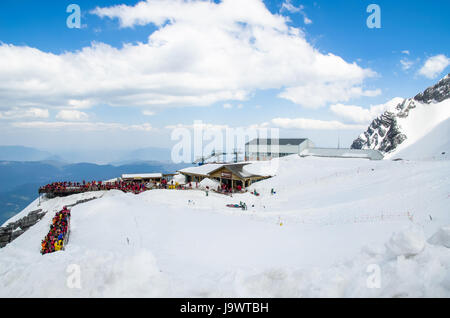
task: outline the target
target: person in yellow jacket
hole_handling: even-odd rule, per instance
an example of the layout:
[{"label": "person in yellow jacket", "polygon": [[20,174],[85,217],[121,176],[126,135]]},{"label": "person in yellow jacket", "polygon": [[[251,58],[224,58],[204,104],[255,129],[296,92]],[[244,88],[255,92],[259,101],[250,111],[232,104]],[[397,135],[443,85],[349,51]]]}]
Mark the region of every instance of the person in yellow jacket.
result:
[{"label": "person in yellow jacket", "polygon": [[59,242],[57,241],[54,246],[55,246],[55,251],[57,251],[61,250],[61,246]]}]

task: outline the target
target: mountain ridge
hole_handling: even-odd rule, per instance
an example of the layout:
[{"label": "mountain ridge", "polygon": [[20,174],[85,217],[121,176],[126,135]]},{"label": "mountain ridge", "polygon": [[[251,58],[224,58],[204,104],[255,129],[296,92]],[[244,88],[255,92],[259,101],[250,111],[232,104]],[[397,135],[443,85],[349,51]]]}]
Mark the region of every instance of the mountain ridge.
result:
[{"label": "mountain ridge", "polygon": [[411,112],[413,112],[418,106],[442,103],[450,98],[450,74],[448,74],[434,85],[429,87],[414,97],[405,99],[392,109],[388,110],[373,120],[365,132],[362,133],[358,138],[354,140],[351,146],[352,149],[375,149],[385,154],[392,153],[403,143],[408,139],[408,135],[400,123],[409,117]]}]

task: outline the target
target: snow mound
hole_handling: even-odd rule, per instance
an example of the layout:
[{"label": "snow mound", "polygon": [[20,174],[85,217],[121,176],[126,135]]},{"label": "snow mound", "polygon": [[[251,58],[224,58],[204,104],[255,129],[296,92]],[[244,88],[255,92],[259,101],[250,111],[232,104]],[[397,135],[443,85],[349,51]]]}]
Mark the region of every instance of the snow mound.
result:
[{"label": "snow mound", "polygon": [[259,175],[264,176],[272,176],[276,175],[280,165],[280,162],[288,162],[290,158],[291,157],[298,158],[298,155],[292,155],[285,157],[281,158],[277,158],[267,161],[255,161],[250,164],[243,167],[243,170],[248,173],[251,174]]},{"label": "snow mound", "polygon": [[204,178],[199,184],[200,188],[202,189],[206,189],[206,187],[209,187],[209,189],[217,189],[217,187],[221,185],[220,184],[218,181],[207,178]]},{"label": "snow mound", "polygon": [[[407,258],[403,256],[392,258],[388,250],[371,246],[368,251],[365,247],[353,258],[343,262],[337,263],[332,267],[323,268],[319,267],[305,268],[273,268],[262,271],[240,271],[229,275],[221,280],[221,285],[228,282],[234,286],[233,293],[239,297],[363,297],[448,297],[450,290],[450,253],[432,245],[426,245],[422,239],[420,229],[413,228],[396,235],[387,244],[395,243],[398,249],[401,244],[402,252],[414,250],[415,254]],[[222,293],[215,292],[212,296],[221,297]]]},{"label": "snow mound", "polygon": [[408,257],[409,256],[416,255],[420,253],[424,249],[426,240],[425,235],[423,229],[416,226],[412,226],[407,229],[394,233],[386,244],[387,249],[395,256],[399,256],[403,255]]},{"label": "snow mound", "polygon": [[428,241],[430,244],[439,245],[449,248],[450,248],[450,226],[447,226],[440,228]]},{"label": "snow mound", "polygon": [[180,174],[176,174],[173,178],[174,183],[177,183],[181,185],[185,185],[186,183],[186,177],[184,175]]}]

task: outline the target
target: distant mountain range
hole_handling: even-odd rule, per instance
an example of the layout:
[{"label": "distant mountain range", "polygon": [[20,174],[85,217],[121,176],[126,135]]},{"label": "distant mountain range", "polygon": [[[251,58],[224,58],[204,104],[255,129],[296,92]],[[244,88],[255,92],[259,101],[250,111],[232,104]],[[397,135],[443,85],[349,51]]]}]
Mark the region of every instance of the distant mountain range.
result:
[{"label": "distant mountain range", "polygon": [[15,161],[35,161],[50,160],[54,159],[59,160],[59,158],[49,152],[40,150],[34,148],[21,146],[0,146],[0,160]]},{"label": "distant mountain range", "polygon": [[149,173],[154,172],[171,173],[191,165],[187,164],[175,164],[168,162],[162,162],[154,161],[129,163],[122,165],[101,165],[89,163],[83,163],[69,164],[57,161],[48,160],[44,161],[32,161],[28,162],[18,161],[0,161],[0,224],[21,210],[38,197],[38,187],[54,181],[72,181],[76,182],[97,180],[105,180],[121,176],[126,173]]},{"label": "distant mountain range", "polygon": [[[382,153],[391,155],[400,150],[423,138],[434,129],[440,126],[442,131],[442,125],[450,116],[450,106],[449,102],[450,94],[450,74],[448,74],[435,85],[418,94],[413,98],[404,99],[402,102],[388,110],[378,117],[374,119],[365,132],[364,132],[352,143],[351,148],[356,149],[373,149],[381,151]],[[417,153],[418,156],[435,156],[449,150],[441,145],[446,145],[442,141],[433,148],[428,147],[428,153]]]},{"label": "distant mountain range", "polygon": [[59,150],[54,153],[30,147],[18,146],[0,146],[0,160],[9,161],[54,161],[70,163],[90,162],[100,164],[109,164],[122,165],[120,164],[148,161],[165,161],[169,162],[171,158],[171,150],[165,148],[149,147],[132,150]]}]

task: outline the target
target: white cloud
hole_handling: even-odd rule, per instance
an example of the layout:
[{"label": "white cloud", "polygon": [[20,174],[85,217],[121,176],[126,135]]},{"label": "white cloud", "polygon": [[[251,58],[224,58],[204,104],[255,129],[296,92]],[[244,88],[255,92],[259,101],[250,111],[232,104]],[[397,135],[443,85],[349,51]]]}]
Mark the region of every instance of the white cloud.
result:
[{"label": "white cloud", "polygon": [[[256,89],[279,89],[283,92],[279,95],[301,105],[319,107],[329,102],[342,102],[354,97],[371,95],[362,88],[365,79],[376,74],[353,63],[348,63],[336,55],[321,53],[307,42],[302,30],[288,26],[289,18],[279,14],[272,14],[261,0],[228,0],[218,3],[208,1],[154,0],[140,2],[133,6],[122,5],[96,9],[94,13],[105,18],[118,19],[122,28],[138,25],[154,24],[157,28],[144,43],[126,44],[118,49],[102,43],[95,43],[78,51],[56,54],[44,52],[31,47],[0,44],[0,105],[13,105],[24,106],[34,102],[36,107],[67,109],[87,108],[98,104],[114,106],[154,107],[169,106],[205,106],[229,100],[243,101],[248,99]],[[311,86],[322,95],[319,101],[309,92]],[[343,94],[334,90],[343,90]]]},{"label": "white cloud", "polygon": [[373,105],[368,108],[364,108],[360,106],[339,104],[330,105],[330,109],[333,113],[342,118],[353,123],[366,124],[370,123],[373,119],[380,115],[387,110],[391,109],[396,106],[403,101],[403,98],[397,97],[384,104]]},{"label": "white cloud", "polygon": [[405,50],[401,51],[401,53],[408,55],[410,54],[409,50]]},{"label": "white cloud", "polygon": [[290,100],[307,108],[318,108],[325,105],[330,102],[347,101],[354,97],[365,96],[373,97],[381,94],[381,90],[365,90],[361,87],[356,86],[352,86],[344,82],[335,82],[333,83],[328,83],[316,84],[312,83],[301,86],[288,88],[278,96]]},{"label": "white cloud", "polygon": [[143,110],[145,111],[142,111],[142,114],[146,116],[154,116],[155,114],[155,112],[147,110]]},{"label": "white cloud", "polygon": [[311,24],[312,22],[312,20],[308,18],[305,12],[304,11],[304,6],[302,5],[300,5],[297,7],[293,5],[291,0],[285,0],[285,1],[282,5],[281,9],[280,10],[281,12],[285,10],[291,13],[300,13],[303,15],[305,24]]},{"label": "white cloud", "polygon": [[269,126],[271,126],[269,122],[262,122],[264,123],[257,124],[253,124],[248,126],[249,129],[255,129],[257,130],[262,129],[266,129],[271,127]]},{"label": "white cloud", "polygon": [[30,129],[49,130],[70,130],[93,131],[120,130],[125,131],[151,131],[155,129],[148,123],[132,125],[128,125],[119,123],[89,122],[71,122],[61,121],[53,122],[35,121],[30,122],[15,122],[11,124],[13,127]]},{"label": "white cloud", "polygon": [[312,24],[312,20],[310,19],[306,16],[304,16],[304,23],[307,24]]},{"label": "white cloud", "polygon": [[409,60],[405,58],[404,58],[400,60],[401,65],[403,70],[405,71],[411,68],[414,63],[414,62]]},{"label": "white cloud", "polygon": [[365,125],[349,124],[345,124],[341,122],[333,120],[333,121],[320,120],[305,118],[275,118],[270,122],[274,125],[280,128],[291,129],[297,129],[320,130],[335,130],[339,129],[346,130],[359,130],[367,128]]},{"label": "white cloud", "polygon": [[226,109],[231,109],[233,106],[231,104],[227,103],[226,103],[222,106]]},{"label": "white cloud", "polygon": [[268,122],[264,122],[256,124],[252,124],[247,126],[232,127],[228,125],[214,124],[200,122],[192,124],[185,124],[167,125],[165,129],[187,129],[191,130],[195,128],[205,131],[220,131],[224,132],[224,130],[236,128],[245,129],[265,129],[274,128],[297,129],[322,130],[333,130],[337,129],[350,130],[357,130],[366,129],[367,125],[353,124],[347,124],[334,120],[330,121],[305,118],[275,118]]},{"label": "white cloud", "polygon": [[429,58],[428,58],[423,66],[419,71],[419,74],[431,79],[435,78],[441,73],[445,70],[450,63],[450,58],[449,58],[442,54],[431,57]]},{"label": "white cloud", "polygon": [[47,109],[35,108],[21,108],[15,107],[11,109],[6,111],[0,111],[0,119],[10,119],[31,118],[40,118],[40,119],[49,117],[49,112]]},{"label": "white cloud", "polygon": [[176,129],[180,128],[187,129],[192,129],[196,128],[198,129],[214,131],[215,130],[223,130],[231,127],[227,126],[229,125],[212,124],[200,122],[192,124],[184,124],[168,125],[164,127],[167,129]]},{"label": "white cloud", "polygon": [[85,113],[77,110],[62,110],[56,115],[56,119],[64,120],[69,121],[81,121],[86,120],[89,118],[88,114]]},{"label": "white cloud", "polygon": [[282,5],[281,10],[286,10],[292,13],[300,12],[300,11],[304,9],[304,6],[302,5],[300,5],[297,7],[292,4],[291,0],[286,0]]}]

